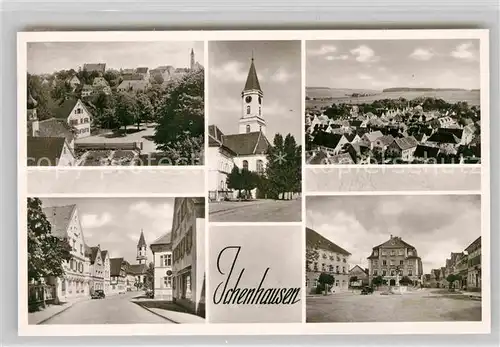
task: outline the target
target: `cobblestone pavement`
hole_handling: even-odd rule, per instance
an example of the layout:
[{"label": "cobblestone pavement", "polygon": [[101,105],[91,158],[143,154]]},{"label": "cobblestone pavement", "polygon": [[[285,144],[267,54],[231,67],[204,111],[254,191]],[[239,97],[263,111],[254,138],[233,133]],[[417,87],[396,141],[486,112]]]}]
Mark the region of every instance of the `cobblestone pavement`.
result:
[{"label": "cobblestone pavement", "polygon": [[371,295],[362,295],[354,293],[345,293],[326,296],[311,296],[306,299],[307,322],[414,322],[437,321],[481,321],[481,301],[471,299],[465,295],[455,294],[436,294],[435,290],[421,290],[400,295],[380,295],[379,291]]},{"label": "cobblestone pavement", "polygon": [[297,222],[301,220],[301,199],[295,200],[280,201],[270,200],[266,200],[225,202],[209,203],[210,220],[216,222]]}]

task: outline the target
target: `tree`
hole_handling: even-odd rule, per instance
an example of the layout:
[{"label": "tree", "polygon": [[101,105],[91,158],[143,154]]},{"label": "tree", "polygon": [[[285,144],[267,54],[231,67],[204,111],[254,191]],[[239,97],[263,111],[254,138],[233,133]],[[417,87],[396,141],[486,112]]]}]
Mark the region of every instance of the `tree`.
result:
[{"label": "tree", "polygon": [[412,283],[414,282],[407,276],[403,276],[400,280],[399,283],[400,285],[407,286]]},{"label": "tree", "polygon": [[377,287],[384,284],[384,280],[382,276],[378,276],[374,278],[373,277],[372,284],[373,285]]},{"label": "tree", "polygon": [[269,189],[271,193],[279,199],[283,198],[282,194],[286,191],[288,180],[289,179],[286,165],[287,157],[284,148],[284,140],[281,134],[276,134],[273,142],[273,146],[268,149],[267,159],[266,176],[269,182]]},{"label": "tree", "polygon": [[46,84],[42,84],[42,80],[39,76],[27,74],[27,97],[32,96],[37,103],[37,116],[39,120],[43,120],[51,118],[55,115],[53,111],[57,106],[56,103],[53,99],[50,92],[51,88],[48,83]]},{"label": "tree", "polygon": [[164,79],[162,75],[160,74],[155,74],[152,79],[154,84],[156,84],[160,85],[164,83]]},{"label": "tree", "polygon": [[146,290],[153,290],[154,288],[154,266],[153,262],[150,262],[147,269],[145,279],[145,283],[144,285]]},{"label": "tree", "polygon": [[104,92],[100,92],[93,98],[92,102],[95,118],[94,123],[101,128],[111,129],[114,128],[119,127],[116,117],[115,108],[115,100],[112,94],[108,95]]},{"label": "tree", "polygon": [[140,94],[137,94],[137,111],[136,118],[137,130],[141,129],[140,128],[140,123],[143,122],[148,123],[148,121],[152,121],[154,109],[149,98],[146,94],[142,93],[138,93]]},{"label": "tree", "polygon": [[[175,145],[186,144],[190,144],[184,140],[199,137],[204,138],[204,69],[189,72],[176,82],[169,85],[159,107],[156,118],[158,123],[156,127],[153,139],[159,150],[166,151]],[[197,148],[185,148],[184,153],[196,153]],[[189,161],[198,160],[195,158],[185,158]]]},{"label": "tree", "polygon": [[51,233],[51,225],[42,210],[42,203],[40,199],[36,198],[27,198],[28,213],[27,218],[28,244],[28,280],[38,280],[50,276],[59,277],[64,274],[63,263],[71,259],[70,251],[71,247],[66,239],[62,240]]},{"label": "tree", "polygon": [[335,280],[333,276],[327,273],[321,273],[318,279],[320,290],[325,290],[325,292],[328,292],[329,288],[329,286],[332,286],[335,282]]},{"label": "tree", "polygon": [[133,124],[137,116],[137,105],[135,100],[130,94],[126,93],[120,93],[117,95],[115,113],[118,127],[124,126],[126,131],[128,125]]},{"label": "tree", "polygon": [[453,289],[453,285],[455,281],[459,281],[461,280],[461,276],[453,274],[451,274],[446,277],[446,280],[449,284],[449,289],[451,290]]},{"label": "tree", "polygon": [[238,191],[238,197],[239,199],[241,195],[241,191],[243,188],[243,183],[241,175],[240,170],[236,165],[234,165],[229,175],[228,175],[226,183],[227,183],[227,187],[230,189],[234,189]]},{"label": "tree", "polygon": [[240,173],[241,179],[241,186],[244,191],[245,191],[245,196],[247,200],[251,195],[250,191],[256,188],[257,187],[258,179],[258,175],[254,172],[252,172],[245,168],[243,168]]}]

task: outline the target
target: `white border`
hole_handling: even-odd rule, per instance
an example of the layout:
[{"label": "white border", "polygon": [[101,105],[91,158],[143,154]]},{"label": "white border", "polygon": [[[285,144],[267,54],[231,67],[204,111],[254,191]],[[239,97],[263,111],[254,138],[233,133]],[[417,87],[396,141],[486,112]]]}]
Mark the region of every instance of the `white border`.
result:
[{"label": "white border", "polygon": [[[481,93],[482,155],[481,172],[482,242],[484,246],[482,250],[482,322],[428,322],[390,323],[307,323],[267,324],[226,324],[146,325],[142,324],[124,325],[27,325],[27,302],[21,294],[18,303],[18,327],[20,336],[77,336],[92,335],[96,336],[143,335],[269,335],[340,334],[419,334],[451,334],[491,333],[490,260],[490,206],[489,115],[489,30],[478,29],[468,30],[384,30],[288,31],[198,31],[76,32],[40,32],[18,33],[18,135],[18,223],[20,227],[18,235],[19,248],[18,257],[18,279],[19,293],[27,293],[26,274],[27,270],[25,226],[26,222],[27,172],[25,156],[19,153],[26,153],[26,119],[24,110],[26,103],[26,42],[76,42],[91,41],[96,42],[113,41],[117,42],[144,41],[205,41],[205,70],[209,68],[207,62],[208,57],[207,42],[214,40],[375,40],[402,39],[407,40],[418,39],[479,39],[481,44]],[[380,195],[395,194],[394,192],[342,192],[337,195]],[[133,170],[169,170],[178,169],[181,167],[147,167],[133,168]],[[305,91],[304,62],[305,52],[302,51],[302,86]],[[303,218],[301,225],[305,226],[305,213],[304,202],[307,195],[303,190],[302,214]],[[396,194],[437,194],[441,192],[412,192],[397,192]],[[127,167],[118,167],[106,168],[102,167],[98,170],[132,170]],[[185,170],[207,168],[204,166],[182,167]],[[29,170],[59,170],[56,168],[29,168]],[[304,189],[305,168],[310,166],[302,165],[303,181],[302,186]],[[458,194],[479,193],[475,192],[446,192],[446,194]],[[145,193],[142,197],[159,196]],[[75,170],[93,170],[85,168],[71,168]],[[209,121],[205,116],[205,130]],[[205,106],[210,101],[206,97]],[[208,177],[205,172],[205,184]],[[313,195],[322,195],[321,191]],[[206,300],[211,296],[207,292]],[[208,85],[205,79],[205,90]],[[205,165],[207,158],[205,150]],[[117,196],[112,194],[105,197]]]}]

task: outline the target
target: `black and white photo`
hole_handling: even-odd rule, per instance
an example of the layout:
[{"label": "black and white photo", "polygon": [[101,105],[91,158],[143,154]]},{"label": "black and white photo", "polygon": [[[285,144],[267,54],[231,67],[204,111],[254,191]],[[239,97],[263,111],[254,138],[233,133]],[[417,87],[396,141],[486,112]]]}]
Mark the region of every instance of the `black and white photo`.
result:
[{"label": "black and white photo", "polygon": [[477,164],[481,161],[481,135],[480,74],[480,40],[441,39],[409,40],[370,40],[306,41],[306,159],[308,164]]},{"label": "black and white photo", "polygon": [[28,243],[27,247],[28,285],[28,324],[163,324],[182,323],[205,324],[205,198],[126,199],[106,198],[32,198],[27,199],[27,221]]},{"label": "black and white photo", "polygon": [[381,196],[371,195],[367,196],[309,196],[306,201],[307,214],[306,245],[306,307],[308,323],[343,322],[423,322],[482,321],[481,242],[481,195],[423,195]]},{"label": "black and white photo", "polygon": [[301,41],[251,41],[217,42],[209,43],[209,82],[208,86],[209,108],[208,150],[207,163],[209,170],[209,187],[210,217],[212,221],[227,222],[282,222],[301,221],[301,164],[302,160],[301,111]]},{"label": "black and white photo", "polygon": [[202,165],[204,149],[204,42],[34,42],[27,45],[27,166],[61,166]]}]

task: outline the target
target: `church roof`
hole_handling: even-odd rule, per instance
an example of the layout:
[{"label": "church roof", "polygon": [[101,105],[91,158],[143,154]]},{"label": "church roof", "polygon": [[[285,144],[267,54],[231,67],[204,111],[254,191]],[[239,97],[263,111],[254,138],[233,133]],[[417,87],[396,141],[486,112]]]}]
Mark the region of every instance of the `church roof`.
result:
[{"label": "church roof", "polygon": [[264,134],[260,132],[253,132],[241,134],[227,135],[223,135],[223,144],[239,155],[267,154],[268,149],[271,145]]},{"label": "church roof", "polygon": [[141,231],[140,238],[138,243],[138,247],[145,246],[146,246],[146,244],[144,236],[142,229]]},{"label": "church roof", "polygon": [[252,59],[250,67],[245,85],[244,91],[251,90],[257,90],[262,92],[256,71],[253,58]]}]

